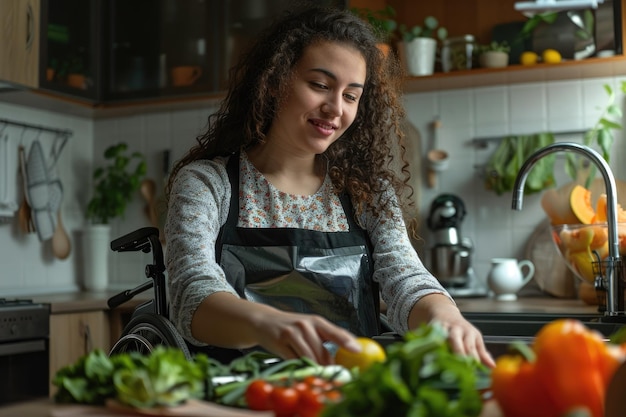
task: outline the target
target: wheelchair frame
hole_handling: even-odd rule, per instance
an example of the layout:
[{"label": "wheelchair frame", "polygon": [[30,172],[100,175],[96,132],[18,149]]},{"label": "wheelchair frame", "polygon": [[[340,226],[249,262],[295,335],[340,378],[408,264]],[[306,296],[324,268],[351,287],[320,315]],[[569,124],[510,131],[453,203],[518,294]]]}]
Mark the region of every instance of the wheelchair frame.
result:
[{"label": "wheelchair frame", "polygon": [[132,289],[126,290],[110,298],[107,303],[111,310],[151,288],[154,290],[154,297],[140,304],[131,315],[131,319],[124,329],[120,338],[110,350],[109,355],[133,351],[148,354],[158,345],[162,345],[179,348],[189,360],[192,356],[186,343],[169,319],[169,313],[166,288],[165,269],[162,246],[160,241],[158,228],[152,227],[143,227],[112,241],[110,246],[113,251],[117,252],[140,251],[153,254],[153,261],[145,267],[145,275],[150,280]]}]

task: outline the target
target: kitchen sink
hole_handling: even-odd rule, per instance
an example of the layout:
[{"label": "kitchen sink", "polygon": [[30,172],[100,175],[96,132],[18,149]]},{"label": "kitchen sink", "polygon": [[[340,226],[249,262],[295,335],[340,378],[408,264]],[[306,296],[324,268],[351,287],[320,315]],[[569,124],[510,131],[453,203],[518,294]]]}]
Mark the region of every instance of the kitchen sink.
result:
[{"label": "kitchen sink", "polygon": [[[597,331],[607,338],[625,325],[624,317],[619,317],[622,321],[610,322],[608,318],[598,314],[588,314],[568,315],[544,313],[485,313],[470,312],[464,313],[464,317],[468,320],[482,332],[487,347],[495,358],[507,352],[510,344],[517,341],[529,344],[533,341],[534,337],[545,324],[560,318],[569,318],[581,321],[589,328]],[[386,345],[402,339],[396,333],[386,333],[380,336],[375,337],[381,344]]]},{"label": "kitchen sink", "polygon": [[626,322],[610,322],[607,317],[597,314],[588,314],[568,315],[544,313],[464,313],[465,318],[477,327],[483,334],[485,342],[492,355],[496,357],[507,352],[511,342],[520,341],[529,344],[543,326],[552,321],[562,318],[576,319],[584,323],[588,328],[598,331],[607,339],[623,326]]},{"label": "kitchen sink", "polygon": [[562,318],[569,318],[578,320],[584,323],[587,327],[598,331],[606,337],[608,337],[614,333],[626,323],[614,322],[609,322],[604,316],[596,314],[565,315],[559,314],[530,313],[464,313],[465,318],[475,325],[486,336],[501,336],[532,337],[546,324],[552,321]]}]

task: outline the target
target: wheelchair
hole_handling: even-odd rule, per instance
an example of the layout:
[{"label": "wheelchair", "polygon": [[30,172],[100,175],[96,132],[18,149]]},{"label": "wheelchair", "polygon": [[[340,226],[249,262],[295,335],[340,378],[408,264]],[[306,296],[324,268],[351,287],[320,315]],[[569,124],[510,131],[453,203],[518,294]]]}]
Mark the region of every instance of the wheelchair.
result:
[{"label": "wheelchair", "polygon": [[[154,297],[138,305],[133,312],[129,323],[125,326],[119,339],[110,350],[109,356],[127,352],[137,352],[148,355],[156,346],[161,345],[180,349],[188,360],[192,360],[195,351],[183,338],[169,319],[169,308],[168,304],[164,261],[162,247],[159,237],[159,229],[154,227],[143,227],[112,241],[110,246],[113,251],[118,252],[141,251],[145,253],[152,253],[152,263],[145,266],[145,275],[149,280],[134,288],[119,293],[108,299],[107,304],[111,310],[130,300],[137,295],[153,288]],[[380,314],[380,321],[381,335],[372,337],[384,345],[391,343],[402,337],[393,332],[384,314]]]},{"label": "wheelchair", "polygon": [[141,251],[145,253],[152,253],[152,263],[145,266],[145,275],[150,280],[132,289],[126,290],[108,299],[107,304],[111,310],[128,301],[137,295],[152,288],[154,292],[154,297],[137,306],[131,316],[129,323],[125,326],[119,339],[110,350],[109,356],[126,352],[136,352],[147,354],[153,351],[156,346],[163,345],[180,349],[187,359],[191,359],[192,355],[186,342],[178,332],[169,319],[164,262],[162,247],[159,237],[159,229],[154,227],[143,227],[112,241],[110,246],[113,251],[118,252]]}]

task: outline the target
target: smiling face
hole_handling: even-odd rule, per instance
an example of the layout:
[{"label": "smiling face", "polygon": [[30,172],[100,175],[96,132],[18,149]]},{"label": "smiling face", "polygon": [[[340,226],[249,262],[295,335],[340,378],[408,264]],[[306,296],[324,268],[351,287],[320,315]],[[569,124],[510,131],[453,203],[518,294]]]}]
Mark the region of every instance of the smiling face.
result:
[{"label": "smiling face", "polygon": [[346,131],[355,119],[363,91],[366,75],[366,66],[364,58],[356,49],[345,44],[332,42],[323,42],[307,47],[294,70],[293,76],[289,81],[288,96],[281,100],[278,112],[267,135],[268,143],[273,141],[290,148],[295,152],[301,154],[321,154]]}]

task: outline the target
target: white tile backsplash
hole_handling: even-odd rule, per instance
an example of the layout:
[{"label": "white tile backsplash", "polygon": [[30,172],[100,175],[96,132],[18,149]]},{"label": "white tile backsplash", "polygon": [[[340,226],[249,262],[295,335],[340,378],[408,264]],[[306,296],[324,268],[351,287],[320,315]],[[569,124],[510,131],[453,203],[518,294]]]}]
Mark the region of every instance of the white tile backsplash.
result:
[{"label": "white tile backsplash", "polygon": [[[498,144],[491,141],[485,150],[474,146],[472,140],[478,137],[503,137],[511,134],[534,133],[549,130],[568,130],[587,129],[595,123],[608,98],[602,85],[608,83],[618,90],[620,78],[600,78],[571,81],[521,84],[419,93],[408,93],[404,96],[408,118],[420,132],[422,155],[433,145],[432,121],[438,116],[442,124],[437,134],[437,145],[450,153],[450,167],[438,175],[436,188],[428,188],[424,180],[420,193],[419,208],[422,215],[420,233],[423,239],[417,246],[423,257],[429,245],[430,236],[425,224],[431,202],[439,193],[452,193],[462,198],[466,205],[467,215],[462,226],[462,234],[472,239],[475,245],[474,262],[477,277],[485,280],[491,257],[525,257],[525,243],[545,216],[541,207],[539,194],[525,196],[523,210],[518,212],[511,210],[511,193],[499,196],[485,189],[482,168]],[[62,153],[58,169],[64,188],[62,211],[63,221],[72,241],[73,249],[69,259],[59,260],[52,256],[50,242],[39,242],[35,234],[25,235],[18,231],[17,218],[0,224],[0,296],[76,290],[80,287],[82,273],[80,237],[94,164],[101,163],[103,150],[111,144],[126,141],[132,149],[143,152],[148,162],[148,177],[162,184],[162,156],[164,150],[170,150],[172,162],[181,157],[196,141],[196,137],[205,127],[208,115],[216,109],[216,103],[209,103],[201,108],[142,114],[93,120],[0,103],[1,118],[72,130],[73,134]],[[144,265],[151,261],[151,254],[131,253],[108,253],[112,289],[123,289],[144,282]],[[112,238],[149,224],[143,213],[144,202],[139,195],[129,206],[126,216],[112,223]],[[620,163],[626,156],[624,132],[616,131],[612,155],[612,166],[617,177],[626,179],[626,167]],[[569,180],[561,169],[557,167],[557,183],[562,184]],[[619,108],[624,108],[624,96],[617,90]]]}]

